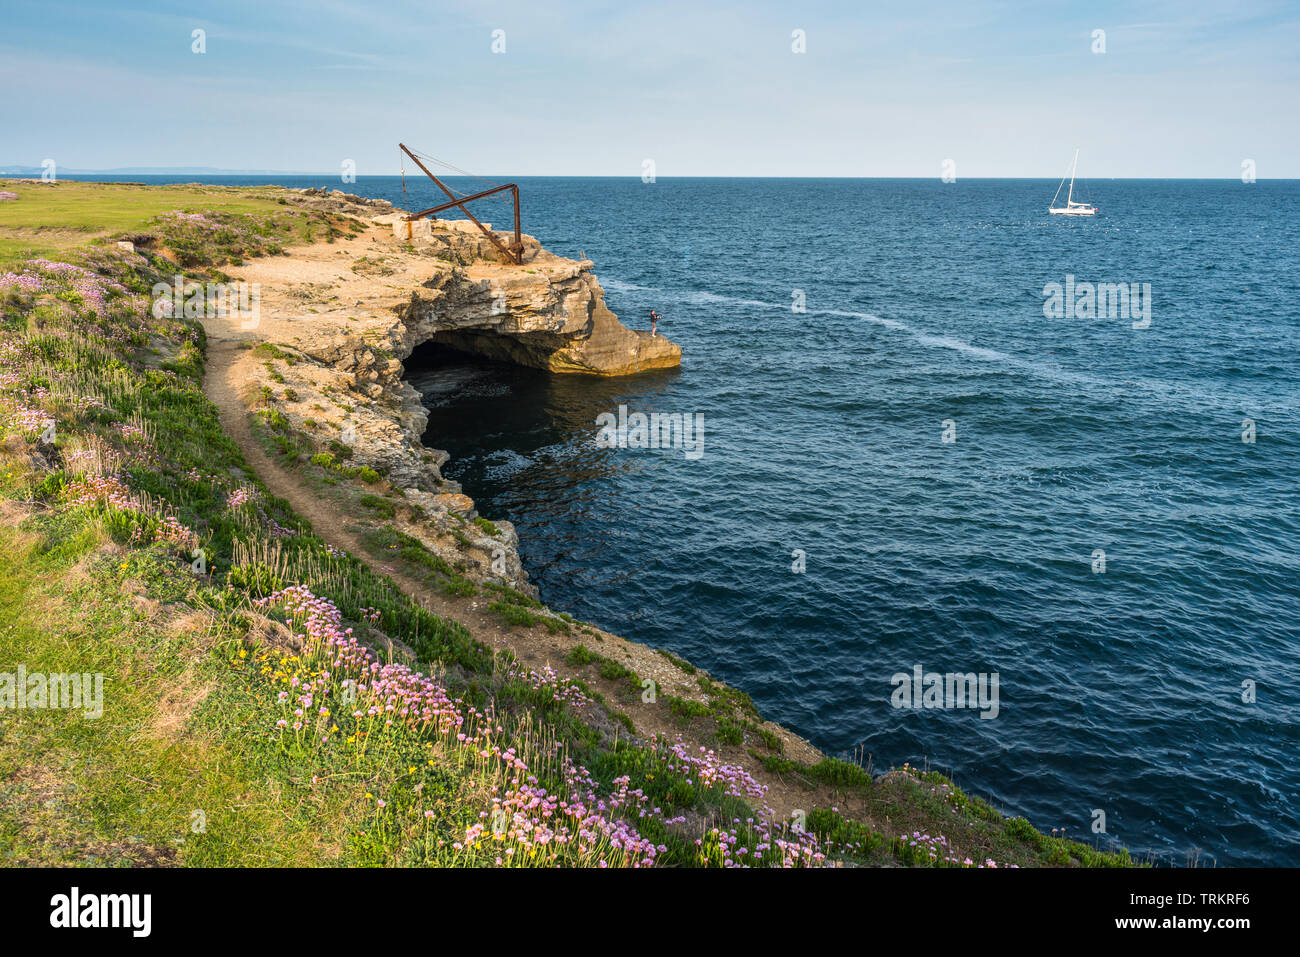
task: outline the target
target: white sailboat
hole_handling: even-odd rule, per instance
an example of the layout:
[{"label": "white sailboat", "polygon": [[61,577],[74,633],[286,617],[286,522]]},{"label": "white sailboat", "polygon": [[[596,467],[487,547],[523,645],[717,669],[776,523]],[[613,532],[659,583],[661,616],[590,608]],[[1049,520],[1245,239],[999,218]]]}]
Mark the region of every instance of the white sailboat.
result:
[{"label": "white sailboat", "polygon": [[1073,190],[1077,168],[1079,151],[1077,148],[1069,176],[1070,186],[1067,196],[1067,204],[1063,208],[1055,205],[1061,188],[1066,184],[1064,176],[1049,209],[1049,213],[1053,214],[1079,216],[1091,216],[1096,215],[1097,209],[1093,204],[1073,201]]}]

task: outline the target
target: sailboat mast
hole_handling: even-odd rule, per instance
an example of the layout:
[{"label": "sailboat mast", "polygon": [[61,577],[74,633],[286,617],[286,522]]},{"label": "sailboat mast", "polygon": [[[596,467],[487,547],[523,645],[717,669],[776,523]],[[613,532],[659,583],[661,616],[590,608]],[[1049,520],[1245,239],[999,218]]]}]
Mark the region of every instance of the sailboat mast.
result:
[{"label": "sailboat mast", "polygon": [[1072,167],[1070,186],[1067,198],[1067,208],[1072,204],[1072,193],[1075,176],[1077,169],[1077,161],[1079,153],[1079,149],[1076,149],[1076,153],[1074,159]]}]

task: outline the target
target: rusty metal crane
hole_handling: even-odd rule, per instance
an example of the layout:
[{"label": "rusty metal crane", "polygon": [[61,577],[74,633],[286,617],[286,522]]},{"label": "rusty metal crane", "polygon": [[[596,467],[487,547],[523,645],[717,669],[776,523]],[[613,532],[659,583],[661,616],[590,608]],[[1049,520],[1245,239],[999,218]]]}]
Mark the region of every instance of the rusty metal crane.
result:
[{"label": "rusty metal crane", "polygon": [[[487,190],[458,198],[438,177],[434,175],[408,147],[399,143],[400,149],[449,197],[450,201],[409,215],[405,221],[410,222],[454,207],[459,208],[510,261],[516,264],[522,264],[523,250],[520,227],[519,191],[515,182],[499,185]],[[513,202],[514,224],[514,242],[508,247],[471,213],[465,204],[472,201],[488,197],[509,190]]]}]

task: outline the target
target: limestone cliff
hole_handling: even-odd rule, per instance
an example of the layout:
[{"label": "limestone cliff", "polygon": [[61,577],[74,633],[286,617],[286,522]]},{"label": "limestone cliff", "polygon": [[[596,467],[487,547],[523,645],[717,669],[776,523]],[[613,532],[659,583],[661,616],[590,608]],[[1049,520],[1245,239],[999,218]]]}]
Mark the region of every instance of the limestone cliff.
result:
[{"label": "limestone cliff", "polygon": [[420,221],[408,224],[398,214],[392,217],[395,236],[402,241],[410,229],[410,242],[417,250],[426,250],[453,268],[439,271],[415,289],[401,317],[414,344],[431,341],[483,356],[558,373],[583,373],[617,376],[680,365],[681,348],[666,338],[627,329],[604,304],[604,293],[588,260],[577,261],[549,254],[532,236],[523,236],[523,265],[508,264],[477,227],[467,221]]},{"label": "limestone cliff", "polygon": [[626,329],[608,309],[590,261],[568,260],[545,251],[533,237],[524,237],[524,264],[510,264],[471,222],[421,221],[408,225],[386,202],[306,190],[308,201],[370,222],[356,237],[293,248],[286,256],[255,259],[236,270],[240,279],[260,286],[261,316],[252,327],[206,322],[210,338],[247,346],[264,345],[237,365],[247,406],[271,406],[324,456],[345,453],[349,467],[368,466],[415,508],[399,514],[393,525],[480,580],[494,580],[532,593],[517,553],[517,536],[509,522],[480,523],[474,502],[440,472],[448,453],[421,444],[428,418],[419,394],[403,378],[403,362],[417,346],[432,341],[475,354],[559,373],[621,375],[679,365],[681,348],[663,337]]}]

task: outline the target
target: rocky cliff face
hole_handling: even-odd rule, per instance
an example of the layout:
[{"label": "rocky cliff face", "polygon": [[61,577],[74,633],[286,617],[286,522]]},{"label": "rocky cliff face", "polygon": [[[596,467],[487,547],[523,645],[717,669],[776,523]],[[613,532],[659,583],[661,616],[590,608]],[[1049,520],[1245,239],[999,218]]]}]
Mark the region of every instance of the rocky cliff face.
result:
[{"label": "rocky cliff face", "polygon": [[226,325],[209,325],[209,336],[271,346],[271,359],[251,354],[240,368],[247,381],[246,403],[254,408],[270,394],[276,410],[323,454],[346,446],[350,465],[374,468],[417,511],[418,521],[400,514],[392,523],[477,579],[497,581],[533,594],[517,554],[517,536],[509,522],[480,523],[474,502],[440,472],[449,454],[421,444],[428,417],[417,391],[403,380],[403,362],[418,345],[432,341],[479,355],[561,373],[621,375],[679,365],[681,348],[662,337],[626,329],[607,308],[591,262],[556,257],[526,236],[523,265],[508,263],[472,223],[422,221],[408,225],[382,202],[308,190],[309,201],[372,222],[358,238],[291,250],[291,255],[253,260],[239,270],[239,278],[261,285],[261,318],[255,328],[237,331]]},{"label": "rocky cliff face", "polygon": [[[524,236],[523,265],[509,264],[472,222],[460,221],[431,223],[427,220],[412,224],[410,243],[452,267],[438,272],[414,290],[401,315],[411,346],[431,341],[482,356],[559,373],[581,373],[617,376],[680,365],[681,348],[665,338],[627,329],[605,305],[603,291],[588,260],[576,261],[556,256],[543,249],[532,236]],[[405,237],[408,225],[395,214],[392,227],[399,241]],[[497,235],[509,243],[508,233]]]}]

